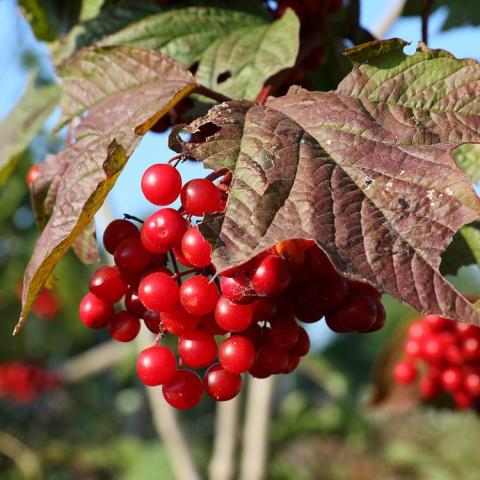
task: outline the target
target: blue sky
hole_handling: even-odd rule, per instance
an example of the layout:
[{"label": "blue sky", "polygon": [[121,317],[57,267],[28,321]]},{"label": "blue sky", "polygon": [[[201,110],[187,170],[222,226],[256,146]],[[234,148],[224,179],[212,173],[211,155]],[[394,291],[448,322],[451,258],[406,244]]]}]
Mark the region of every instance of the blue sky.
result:
[{"label": "blue sky", "polygon": [[[48,71],[49,67],[46,57],[47,47],[36,41],[28,25],[19,14],[14,0],[0,0],[0,67],[0,119],[7,115],[22,94],[26,84],[26,76],[21,64],[21,53],[28,50],[44,53],[42,67]],[[107,205],[96,219],[100,235],[105,225],[105,219],[110,215],[118,217],[124,212],[144,217],[155,208],[143,199],[140,188],[141,175],[148,165],[158,162],[166,162],[172,155],[166,144],[167,136],[150,133],[145,136],[140,145],[133,155],[107,200]],[[442,48],[450,51],[458,57],[470,57],[475,58],[480,55],[480,28],[463,28],[441,33],[440,27],[448,11],[441,9],[431,16],[429,46],[435,48]],[[397,21],[385,37],[400,37],[412,43],[407,52],[412,52],[420,39],[421,23],[419,18],[404,18]],[[368,30],[382,18],[391,3],[387,1],[373,0],[362,0],[362,23]],[[327,342],[330,337],[325,328],[315,328],[315,343],[317,347]],[[199,166],[181,168],[184,180],[204,174]]]}]

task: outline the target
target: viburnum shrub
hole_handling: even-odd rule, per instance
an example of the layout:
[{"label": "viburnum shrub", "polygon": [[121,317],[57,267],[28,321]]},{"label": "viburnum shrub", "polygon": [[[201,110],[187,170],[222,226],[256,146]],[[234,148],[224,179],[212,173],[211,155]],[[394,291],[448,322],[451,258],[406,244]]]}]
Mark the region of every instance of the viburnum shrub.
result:
[{"label": "viburnum shrub", "polygon": [[[385,321],[385,311],[380,301],[380,292],[364,283],[346,279],[336,271],[325,254],[313,241],[292,239],[273,246],[257,255],[247,263],[231,269],[219,276],[211,262],[211,246],[196,224],[195,216],[222,212],[226,205],[232,176],[226,172],[216,172],[204,178],[191,180],[182,186],[180,173],[171,163],[151,165],[142,177],[142,192],[148,200],[162,207],[143,221],[129,215],[124,219],[114,220],[106,228],[102,239],[105,249],[113,255],[116,266],[101,266],[92,276],[88,292],[80,302],[79,317],[90,328],[107,328],[112,338],[121,342],[129,342],[137,336],[142,322],[157,336],[153,345],[140,353],[137,363],[138,377],[147,386],[162,386],[165,401],[179,409],[193,408],[200,401],[203,390],[216,401],[229,400],[239,393],[244,372],[261,379],[274,374],[291,373],[310,349],[309,335],[301,323],[314,323],[325,317],[328,326],[335,332],[373,332],[380,329]],[[163,343],[167,334],[178,338],[177,349],[172,350]],[[180,197],[182,207],[177,210],[167,206]],[[203,376],[203,383],[200,377],[188,369],[199,369]],[[123,305],[116,311],[115,304],[121,301]]]},{"label": "viburnum shrub", "polygon": [[[38,294],[53,277],[55,266],[71,247],[86,264],[100,260],[92,220],[146,132],[170,130],[169,147],[177,154],[172,161],[149,165],[140,182],[145,198],[159,208],[142,222],[131,216],[111,222],[102,240],[115,265],[98,268],[80,305],[80,319],[90,328],[106,328],[116,341],[131,341],[145,324],[158,338],[138,364],[139,377],[147,384],[161,385],[167,402],[178,408],[190,408],[199,402],[203,391],[218,401],[235,397],[247,372],[258,378],[293,371],[309,349],[309,336],[303,325],[322,320],[335,332],[371,333],[381,328],[386,316],[379,297],[385,293],[427,315],[437,315],[480,326],[480,313],[444,276],[477,261],[480,202],[471,182],[479,181],[478,150],[468,145],[479,141],[480,107],[480,64],[422,45],[411,56],[403,52],[406,42],[400,39],[376,40],[359,24],[358,3],[336,0],[313,0],[182,2],[152,0],[142,9],[119,2],[103,2],[95,18],[68,32],[54,55],[61,81],[33,93],[35,115],[25,120],[23,101],[10,136],[20,135],[21,145],[42,114],[48,115],[61,97],[62,115],[59,125],[69,129],[65,149],[33,167],[28,178],[34,213],[41,233],[24,277],[21,314],[15,333],[23,326]],[[177,165],[195,161],[214,173],[184,183]],[[405,379],[413,374],[407,365],[402,371]],[[179,337],[177,349],[167,337]],[[10,172],[15,156],[1,173]],[[346,42],[355,45],[339,55]],[[173,201],[180,201],[181,209],[172,208]]]},{"label": "viburnum shrub", "polygon": [[414,385],[423,401],[432,401],[442,397],[449,397],[458,409],[478,408],[480,397],[480,328],[474,326],[452,321],[437,315],[427,315],[412,323],[409,327],[403,349],[403,358],[394,366],[393,375],[396,383],[404,385]]}]

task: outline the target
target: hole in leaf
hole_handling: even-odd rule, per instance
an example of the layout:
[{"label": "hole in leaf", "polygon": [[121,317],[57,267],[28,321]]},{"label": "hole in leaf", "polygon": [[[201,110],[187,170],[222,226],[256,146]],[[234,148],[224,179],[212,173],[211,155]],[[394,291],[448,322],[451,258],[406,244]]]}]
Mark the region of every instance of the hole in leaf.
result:
[{"label": "hole in leaf", "polygon": [[224,82],[232,76],[231,72],[229,71],[225,71],[218,75],[217,79],[217,83],[219,84]]},{"label": "hole in leaf", "polygon": [[211,122],[209,122],[202,125],[198,128],[198,131],[194,132],[191,136],[190,143],[201,143],[205,142],[206,138],[212,136],[221,130],[221,127]]}]

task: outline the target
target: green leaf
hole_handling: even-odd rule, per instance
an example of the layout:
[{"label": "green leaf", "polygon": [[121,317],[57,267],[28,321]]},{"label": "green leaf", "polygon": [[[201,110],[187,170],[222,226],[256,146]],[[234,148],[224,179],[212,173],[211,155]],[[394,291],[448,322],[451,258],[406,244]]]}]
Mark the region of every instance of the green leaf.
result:
[{"label": "green leaf", "polygon": [[[225,2],[205,2],[206,4],[166,10],[153,14],[147,10],[133,11],[120,5],[112,17],[107,18],[103,15],[82,27],[83,32],[75,31],[75,45],[82,45],[96,41],[100,45],[129,45],[159,50],[175,59],[188,68],[198,61],[197,80],[203,85],[233,98],[244,98],[253,99],[258,95],[266,80],[280,71],[294,66],[299,47],[299,22],[293,11],[289,10],[282,18],[272,23],[258,8],[258,1],[250,0],[237,6],[238,10],[232,9],[232,5]],[[132,20],[133,13],[133,23],[127,23],[127,19]]]},{"label": "green leaf", "polygon": [[466,144],[461,146],[454,150],[453,154],[457,164],[465,173],[472,183],[476,183],[480,181],[480,145],[476,144]]},{"label": "green leaf", "polygon": [[103,202],[144,133],[173,106],[196,87],[192,75],[163,54],[149,50],[127,47],[103,47],[80,50],[64,72],[64,87],[72,101],[75,111],[88,111],[79,126],[71,132],[76,142],[66,147],[57,157],[49,157],[48,162],[41,168],[39,179],[33,184],[33,195],[38,198],[42,194],[46,200],[45,211],[51,215],[36,245],[31,259],[25,273],[22,300],[22,311],[15,333],[19,330],[25,321],[33,301],[61,258],[93,219],[94,215]]},{"label": "green leaf", "polygon": [[100,12],[105,0],[83,0],[80,15],[80,20],[83,21],[90,20],[98,16]]},{"label": "green leaf", "polygon": [[461,267],[475,264],[480,265],[480,222],[474,222],[458,230],[450,244],[442,257],[441,270],[443,274],[450,274],[455,275]]},{"label": "green leaf", "polygon": [[294,66],[299,48],[299,36],[300,24],[295,14],[289,9],[281,18],[270,25],[266,25],[254,27],[250,26],[236,31],[216,41],[208,48],[200,62],[196,75],[199,83],[232,98],[253,100],[260,92],[266,80],[280,71]]},{"label": "green leaf", "polygon": [[[206,116],[195,121],[184,131],[194,133],[204,124],[214,124],[221,129],[206,138],[204,143],[185,143],[174,130],[171,144],[174,148],[202,161],[210,168],[228,168],[234,172],[234,179],[212,258],[218,272],[241,264],[280,241],[295,238],[314,239],[329,256],[339,271],[351,278],[362,280],[425,313],[434,313],[480,325],[480,313],[439,273],[440,255],[460,227],[480,218],[480,201],[471,184],[452,159],[451,151],[461,143],[478,141],[480,122],[480,64],[470,60],[458,60],[446,52],[424,49],[411,56],[403,54],[401,40],[368,43],[352,52],[357,63],[335,92],[312,92],[294,87],[283,97],[268,100],[265,106],[236,101],[214,106]],[[215,217],[210,233],[219,225]],[[209,230],[208,220],[201,228]]]},{"label": "green leaf", "polygon": [[40,88],[35,88],[33,77],[26,91],[26,92],[10,114],[0,122],[0,186],[6,181],[14,169],[22,153],[27,149],[34,137],[38,134],[42,127],[44,122],[58,103],[60,96],[60,90],[58,86],[52,85]]}]

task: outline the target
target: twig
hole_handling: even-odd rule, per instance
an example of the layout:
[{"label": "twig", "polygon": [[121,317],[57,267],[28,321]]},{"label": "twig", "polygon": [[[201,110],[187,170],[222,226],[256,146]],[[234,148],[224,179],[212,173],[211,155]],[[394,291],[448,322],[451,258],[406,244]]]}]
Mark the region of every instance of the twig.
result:
[{"label": "twig", "polygon": [[429,18],[433,8],[435,1],[436,0],[427,0],[422,10],[421,19],[422,17],[422,40],[425,45],[429,44],[428,43],[428,34]]},{"label": "twig", "polygon": [[[176,413],[163,399],[161,388],[153,388],[147,387],[146,390],[151,410],[154,425],[166,449],[171,466],[177,480],[200,480],[200,477],[195,466],[191,453],[191,449],[188,444],[179,424]],[[149,347],[151,344],[152,337],[146,329],[142,329],[135,341],[139,350]],[[161,478],[161,472],[158,472],[158,478]]]},{"label": "twig", "polygon": [[209,480],[233,480],[236,469],[235,463],[238,438],[238,428],[240,412],[241,398],[242,397],[238,396],[227,402],[219,402],[216,407],[215,428],[215,434],[212,454],[209,466]]},{"label": "twig", "polygon": [[88,377],[109,369],[119,363],[128,356],[133,355],[134,351],[130,345],[113,341],[107,341],[88,350],[66,361],[60,371],[61,376],[65,382],[72,383],[80,381]]},{"label": "twig", "polygon": [[391,2],[391,6],[384,17],[382,18],[375,24],[371,30],[373,35],[379,39],[383,39],[394,23],[395,23],[402,12],[406,3],[406,0],[395,0],[397,1]]},{"label": "twig", "polygon": [[243,450],[240,467],[240,480],[262,480],[265,478],[269,439],[269,428],[271,420],[271,407],[274,390],[274,376],[260,380],[261,379],[251,378],[249,383],[245,419],[245,425],[243,433]]},{"label": "twig", "polygon": [[41,480],[43,477],[41,465],[35,453],[19,440],[6,432],[0,432],[0,453],[9,458],[15,463],[22,474],[22,477],[29,480]]},{"label": "twig", "polygon": [[206,87],[200,85],[195,89],[195,93],[197,93],[207,97],[214,100],[221,102],[227,102],[232,100],[232,99],[220,93],[214,91]]}]

